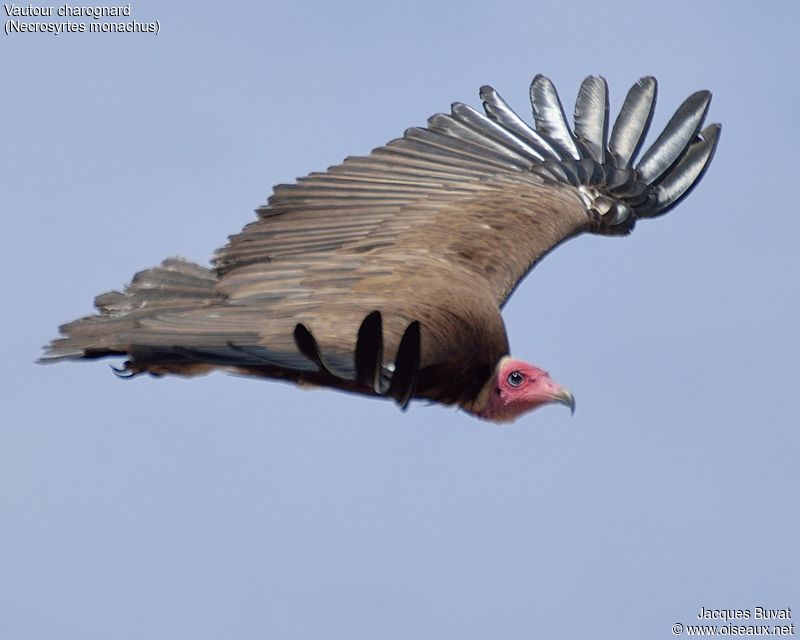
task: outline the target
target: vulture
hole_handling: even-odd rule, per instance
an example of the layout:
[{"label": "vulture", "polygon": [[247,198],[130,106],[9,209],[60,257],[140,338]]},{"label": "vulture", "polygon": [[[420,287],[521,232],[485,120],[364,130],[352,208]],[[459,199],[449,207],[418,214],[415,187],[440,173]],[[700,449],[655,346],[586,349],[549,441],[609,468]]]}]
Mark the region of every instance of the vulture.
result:
[{"label": "vulture", "polygon": [[699,90],[684,101],[649,148],[636,160],[651,122],[657,95],[656,79],[643,76],[629,91],[611,127],[607,83],[602,77],[588,76],[579,87],[571,128],[551,80],[537,74],[530,87],[533,123],[525,122],[490,85],[480,88],[483,113],[461,102],[366,156],[348,157],[341,164],[275,188],[267,203],[257,210],[257,217],[215,254],[211,269],[176,257],[136,274],[124,290],[100,294],[95,300],[97,313],[60,326],[61,336],[47,345],[42,362],[125,356],[124,366],[114,370],[120,377],[177,375],[192,376],[218,370],[394,399],[404,410],[413,398],[455,406],[481,419],[501,423],[548,403],[562,403],[574,410],[574,397],[542,369],[511,357],[501,309],[522,279],[555,246],[582,233],[622,236],[631,233],[637,220],[659,216],[671,210],[701,179],[715,152],[721,129],[719,123],[702,128],[712,94]]}]

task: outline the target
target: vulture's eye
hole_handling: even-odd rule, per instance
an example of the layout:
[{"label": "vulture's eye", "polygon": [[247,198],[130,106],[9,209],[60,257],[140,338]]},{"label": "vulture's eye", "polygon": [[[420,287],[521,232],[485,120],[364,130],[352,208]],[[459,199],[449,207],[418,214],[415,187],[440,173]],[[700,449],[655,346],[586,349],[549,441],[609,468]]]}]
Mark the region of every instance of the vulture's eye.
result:
[{"label": "vulture's eye", "polygon": [[518,370],[514,370],[509,374],[507,378],[507,382],[513,387],[519,387],[524,381],[524,377],[522,373]]}]

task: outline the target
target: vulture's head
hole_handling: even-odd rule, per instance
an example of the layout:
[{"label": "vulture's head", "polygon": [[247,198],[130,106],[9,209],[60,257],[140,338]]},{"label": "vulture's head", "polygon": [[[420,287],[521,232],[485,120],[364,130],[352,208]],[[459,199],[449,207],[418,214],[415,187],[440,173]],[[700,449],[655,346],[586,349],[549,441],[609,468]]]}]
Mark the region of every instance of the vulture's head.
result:
[{"label": "vulture's head", "polygon": [[481,407],[476,407],[475,414],[482,419],[498,423],[511,422],[523,414],[546,404],[559,403],[568,406],[574,414],[575,400],[569,391],[552,380],[547,372],[533,365],[506,356],[498,363],[493,376],[489,381],[481,394]]}]

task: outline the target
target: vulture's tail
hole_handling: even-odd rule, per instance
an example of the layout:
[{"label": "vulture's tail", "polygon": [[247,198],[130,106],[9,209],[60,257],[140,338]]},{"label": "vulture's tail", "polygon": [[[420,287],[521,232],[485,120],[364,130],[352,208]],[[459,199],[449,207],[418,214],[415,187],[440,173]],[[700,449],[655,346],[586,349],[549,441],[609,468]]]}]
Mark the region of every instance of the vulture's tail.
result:
[{"label": "vulture's tail", "polygon": [[[529,127],[490,86],[480,90],[489,124],[483,124],[484,134],[492,136],[509,149],[522,150],[531,160],[530,170],[545,178],[577,187],[597,223],[596,232],[616,234],[629,232],[638,218],[654,217],[666,213],[688,194],[699,181],[709,164],[717,147],[721,126],[715,123],[702,129],[711,98],[710,91],[697,91],[681,104],[662,132],[642,156],[638,164],[634,162],[647,134],[655,107],[657,84],[653,77],[643,77],[631,88],[609,133],[609,105],[607,83],[602,77],[590,76],[582,82],[575,105],[573,129],[568,126],[561,102],[551,81],[542,75],[534,77],[530,92],[535,128]],[[475,120],[475,113],[464,112],[463,105],[455,105],[453,118],[464,121]]]},{"label": "vulture's tail", "polygon": [[216,279],[214,273],[208,269],[180,258],[168,258],[157,267],[137,273],[123,292],[113,291],[96,296],[94,303],[99,313],[62,325],[59,329],[63,336],[52,341],[45,349],[45,353],[39,362],[46,363],[69,359],[91,359],[131,353],[131,345],[128,337],[140,328],[142,322],[161,313],[179,312],[206,306],[219,299],[214,290]]}]

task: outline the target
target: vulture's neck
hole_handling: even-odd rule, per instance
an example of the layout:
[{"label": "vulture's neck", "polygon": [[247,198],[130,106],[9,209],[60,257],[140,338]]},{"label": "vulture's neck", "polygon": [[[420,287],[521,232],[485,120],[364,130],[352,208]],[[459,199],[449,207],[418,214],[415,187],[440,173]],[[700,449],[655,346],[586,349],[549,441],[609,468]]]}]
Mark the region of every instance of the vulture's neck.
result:
[{"label": "vulture's neck", "polygon": [[495,389],[497,385],[497,378],[501,369],[510,356],[505,356],[499,360],[492,373],[477,395],[472,399],[461,404],[462,409],[478,417],[482,417],[488,404],[491,394]]}]

